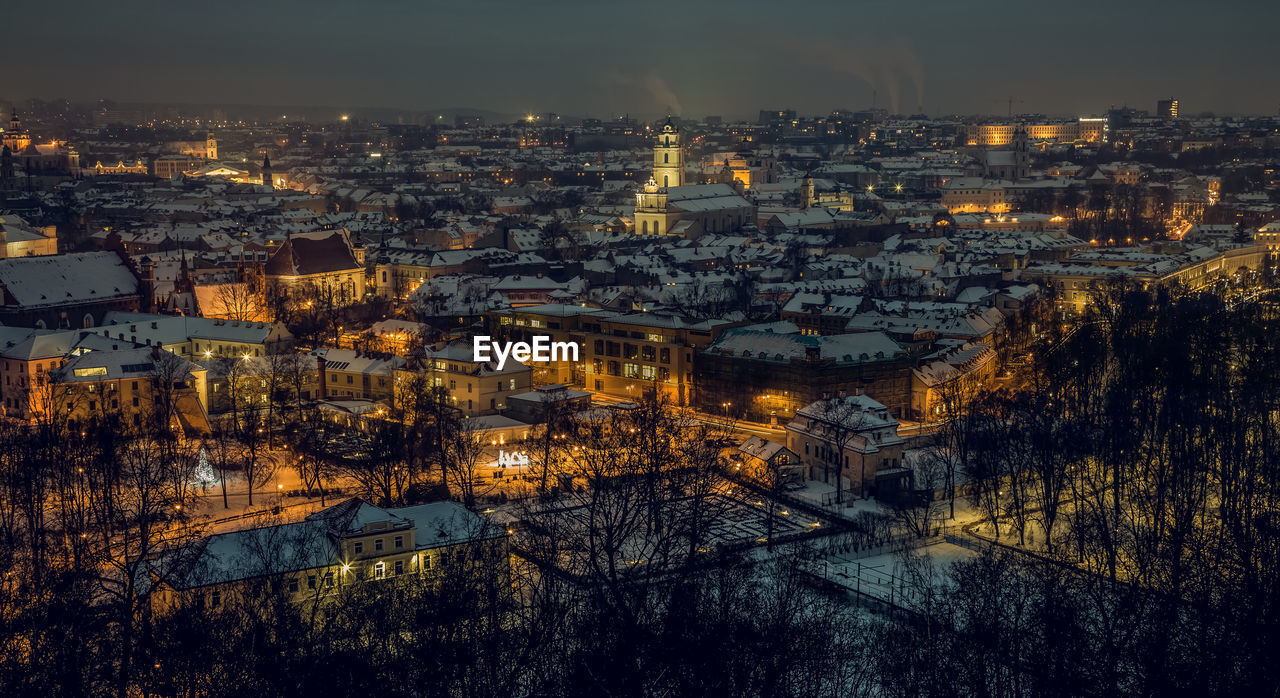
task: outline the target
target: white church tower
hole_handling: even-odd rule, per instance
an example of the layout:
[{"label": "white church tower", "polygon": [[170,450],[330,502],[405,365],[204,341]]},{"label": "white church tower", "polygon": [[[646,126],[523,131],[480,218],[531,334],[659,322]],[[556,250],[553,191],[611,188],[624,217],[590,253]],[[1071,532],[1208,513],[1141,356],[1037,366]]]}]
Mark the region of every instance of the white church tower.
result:
[{"label": "white church tower", "polygon": [[668,117],[658,136],[654,149],[654,181],[662,188],[684,186],[684,165],[683,150],[681,145],[679,129]]}]

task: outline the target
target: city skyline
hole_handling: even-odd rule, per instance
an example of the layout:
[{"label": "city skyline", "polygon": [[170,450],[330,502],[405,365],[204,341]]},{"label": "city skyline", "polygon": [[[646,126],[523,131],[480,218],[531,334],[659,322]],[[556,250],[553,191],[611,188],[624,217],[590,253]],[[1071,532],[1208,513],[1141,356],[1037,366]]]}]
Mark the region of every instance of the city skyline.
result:
[{"label": "city skyline", "polygon": [[671,698],[1237,696],[1275,695],[1280,667],[1280,245],[1280,78],[1268,53],[1280,6],[1212,8],[1184,3],[971,4],[860,2],[587,3],[582,0],[346,3],[72,3],[7,7],[0,131],[0,696],[380,696]]},{"label": "city skyline", "polygon": [[[397,6],[395,23],[380,22],[378,11],[312,2],[305,10],[228,3],[195,11],[139,11],[122,26],[113,7],[74,2],[73,12],[55,16],[51,7],[27,4],[9,10],[14,26],[59,26],[65,44],[38,62],[26,59],[45,49],[40,32],[18,32],[0,50],[6,63],[25,68],[10,75],[0,99],[109,98],[123,102],[392,108],[419,111],[466,109],[608,118],[618,114],[747,117],[764,108],[791,108],[806,114],[877,106],[898,114],[1004,114],[1008,111],[1053,114],[1095,114],[1117,105],[1151,110],[1156,100],[1178,95],[1187,117],[1201,112],[1275,114],[1280,78],[1272,71],[1242,69],[1266,64],[1266,29],[1280,18],[1280,9],[1260,4],[1256,21],[1247,22],[1188,3],[1140,3],[1118,7],[1086,2],[1067,15],[1005,3],[962,9],[932,3],[909,15],[891,4],[869,3],[853,8],[820,1],[801,13],[772,3],[702,3],[688,8],[659,4],[627,9],[568,1],[531,6],[494,0],[455,7]],[[449,28],[487,25],[485,41]]]}]

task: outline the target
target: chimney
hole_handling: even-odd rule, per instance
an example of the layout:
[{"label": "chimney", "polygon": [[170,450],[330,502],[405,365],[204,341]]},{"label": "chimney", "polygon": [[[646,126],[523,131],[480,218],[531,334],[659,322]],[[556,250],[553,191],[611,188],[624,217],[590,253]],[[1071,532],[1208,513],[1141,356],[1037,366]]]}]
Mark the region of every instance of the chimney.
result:
[{"label": "chimney", "polygon": [[317,356],[318,384],[318,393],[319,399],[323,400],[327,399],[326,374],[326,359],[322,356]]},{"label": "chimney", "polygon": [[160,347],[157,345],[152,346],[151,355],[153,360],[160,360]]}]

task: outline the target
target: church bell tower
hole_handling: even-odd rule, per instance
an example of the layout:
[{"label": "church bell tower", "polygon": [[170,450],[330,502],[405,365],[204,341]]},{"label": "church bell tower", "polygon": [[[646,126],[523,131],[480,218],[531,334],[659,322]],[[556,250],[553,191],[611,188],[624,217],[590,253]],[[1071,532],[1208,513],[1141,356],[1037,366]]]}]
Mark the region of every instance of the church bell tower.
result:
[{"label": "church bell tower", "polygon": [[1028,177],[1030,169],[1028,134],[1024,128],[1018,127],[1015,131],[1013,138],[1014,170],[1012,177],[1015,181],[1024,179]]},{"label": "church bell tower", "polygon": [[684,162],[679,130],[669,117],[657,137],[654,149],[654,180],[658,186],[665,188],[684,186]]}]

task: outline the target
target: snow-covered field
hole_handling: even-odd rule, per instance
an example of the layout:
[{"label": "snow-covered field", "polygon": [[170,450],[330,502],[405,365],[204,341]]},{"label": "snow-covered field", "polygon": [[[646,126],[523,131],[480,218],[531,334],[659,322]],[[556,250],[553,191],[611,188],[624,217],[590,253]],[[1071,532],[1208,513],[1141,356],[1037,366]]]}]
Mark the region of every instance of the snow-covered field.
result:
[{"label": "snow-covered field", "polygon": [[947,542],[936,542],[917,548],[885,553],[857,559],[855,554],[832,556],[818,562],[813,570],[815,574],[835,584],[891,604],[901,605],[914,599],[918,593],[930,587],[936,590],[946,583],[951,566],[956,562],[974,557],[977,553],[967,548]]}]

